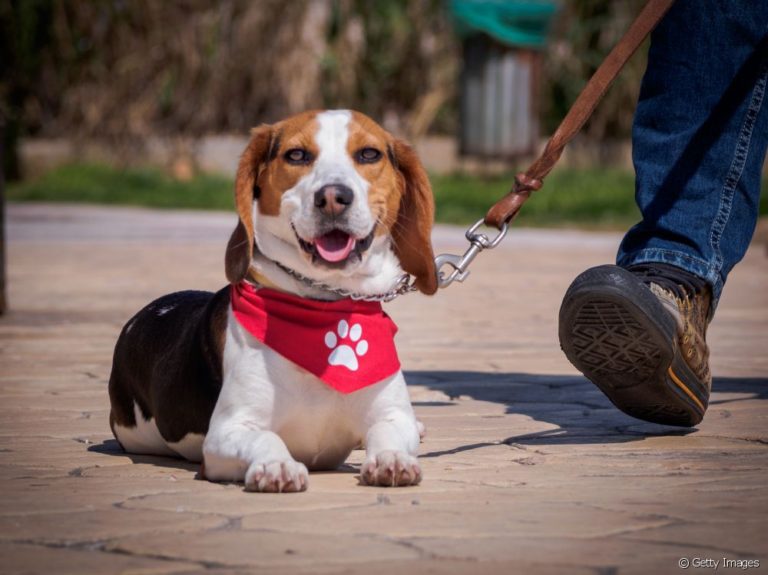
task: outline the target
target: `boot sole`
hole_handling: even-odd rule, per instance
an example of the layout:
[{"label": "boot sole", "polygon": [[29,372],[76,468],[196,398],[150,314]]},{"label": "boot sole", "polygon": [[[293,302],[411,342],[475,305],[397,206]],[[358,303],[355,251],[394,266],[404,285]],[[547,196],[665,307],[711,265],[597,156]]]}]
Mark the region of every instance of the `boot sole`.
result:
[{"label": "boot sole", "polygon": [[690,427],[700,423],[708,403],[708,391],[684,361],[678,349],[676,322],[650,290],[631,273],[617,266],[600,266],[586,271],[575,280],[566,293],[559,313],[559,336],[561,347],[570,362],[601,390],[623,412],[638,419],[668,425]]}]

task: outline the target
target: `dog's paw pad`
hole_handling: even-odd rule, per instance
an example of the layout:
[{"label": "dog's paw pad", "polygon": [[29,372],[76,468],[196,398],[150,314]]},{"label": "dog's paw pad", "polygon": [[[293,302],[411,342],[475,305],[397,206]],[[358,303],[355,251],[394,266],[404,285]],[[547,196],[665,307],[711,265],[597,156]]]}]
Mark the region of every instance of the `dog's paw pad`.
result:
[{"label": "dog's paw pad", "polygon": [[385,486],[389,487],[417,485],[421,480],[423,474],[416,458],[406,453],[397,451],[382,451],[374,457],[367,458],[362,467],[360,478],[362,483],[369,485]]},{"label": "dog's paw pad", "polygon": [[[328,358],[329,365],[336,366],[343,366],[352,371],[357,371],[359,367],[358,358],[365,355],[368,350],[368,342],[362,338],[362,326],[359,324],[355,324],[350,327],[347,321],[342,319],[339,322],[335,331],[330,331],[325,334],[324,340],[327,347],[332,350]],[[342,343],[344,339],[349,339],[349,343]]]}]

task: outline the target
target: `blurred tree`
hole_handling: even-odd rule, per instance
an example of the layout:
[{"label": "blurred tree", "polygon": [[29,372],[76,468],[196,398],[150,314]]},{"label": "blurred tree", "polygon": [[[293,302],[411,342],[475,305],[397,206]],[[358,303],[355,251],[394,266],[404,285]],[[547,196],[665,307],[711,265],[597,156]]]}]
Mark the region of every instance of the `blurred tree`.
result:
[{"label": "blurred tree", "polygon": [[7,181],[18,179],[20,172],[18,149],[18,141],[23,131],[24,123],[31,110],[27,107],[37,84],[44,55],[51,39],[52,4],[50,0],[0,0],[0,124],[2,170]]},{"label": "blurred tree", "polygon": [[[414,109],[419,131],[425,131],[453,92],[454,39],[440,0],[371,2],[363,0],[224,0],[214,3],[204,0],[157,1],[153,0],[102,0],[90,2],[55,2],[47,21],[52,41],[36,47],[42,69],[29,89],[25,118],[32,131],[46,135],[101,137],[116,141],[140,141],[150,134],[195,136],[212,132],[243,131],[256,124],[314,107],[354,107],[379,118],[390,118],[397,127],[411,124],[410,114]],[[9,24],[17,37],[22,35],[15,24]]]},{"label": "blurred tree", "polygon": [[[443,0],[219,0],[95,0],[83,3],[48,0],[0,0],[0,116],[8,142],[3,164],[9,177],[18,173],[14,144],[21,130],[37,135],[97,138],[119,145],[144,145],[149,135],[194,137],[210,133],[246,132],[249,127],[305,109],[319,107],[350,107],[366,112],[394,131],[414,138],[430,131],[455,134],[457,127],[457,79],[461,49]],[[643,0],[607,3],[597,0],[564,0],[545,57],[541,108],[545,128],[553,128],[597,65],[630,22]],[[643,58],[635,58],[589,122],[586,135],[596,138],[627,134],[643,65]]]},{"label": "blurred tree", "polygon": [[[566,0],[552,27],[550,45],[544,54],[544,84],[542,109],[545,132],[550,133],[556,128],[586,83],[608,53],[618,41],[645,4],[645,0],[628,0],[624,2],[605,2],[601,0]],[[645,65],[647,48],[631,59],[585,126],[583,133],[585,137],[594,141],[629,136],[634,110]]]},{"label": "blurred tree", "polygon": [[[382,121],[388,129],[413,137],[423,135],[435,122],[441,109],[446,103],[455,106],[457,63],[459,55],[459,44],[452,31],[452,26],[441,0],[396,0],[372,2],[367,0],[341,0],[334,3],[332,26],[329,31],[330,48],[324,61],[324,99],[327,105],[357,108]],[[439,130],[455,131],[455,118],[440,120]]]},{"label": "blurred tree", "polygon": [[23,131],[27,105],[41,67],[41,55],[50,41],[51,2],[44,0],[0,0],[0,314],[7,310],[6,287],[5,242],[5,181],[19,179],[21,171],[18,153],[18,141]]}]

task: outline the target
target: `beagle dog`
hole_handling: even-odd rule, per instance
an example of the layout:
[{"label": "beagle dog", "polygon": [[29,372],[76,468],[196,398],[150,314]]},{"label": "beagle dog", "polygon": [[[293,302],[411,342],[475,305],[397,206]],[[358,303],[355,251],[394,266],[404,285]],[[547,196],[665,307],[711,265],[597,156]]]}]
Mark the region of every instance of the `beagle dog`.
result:
[{"label": "beagle dog", "polygon": [[[430,295],[438,289],[430,236],[435,208],[428,178],[414,151],[363,114],[346,110],[308,112],[254,129],[239,164],[234,193],[239,220],[226,248],[225,269],[230,285],[217,292],[186,291],[163,296],[142,309],[125,325],[116,344],[109,386],[111,404],[110,425],[117,440],[126,452],[176,456],[203,463],[203,476],[212,481],[243,481],[247,490],[275,492],[304,491],[308,485],[308,470],[331,470],[342,464],[354,448],[365,445],[366,453],[360,476],[363,484],[393,486],[416,485],[423,476],[416,457],[420,434],[393,342],[395,326],[377,302],[408,286]],[[412,286],[403,285],[406,273],[414,277]]]}]

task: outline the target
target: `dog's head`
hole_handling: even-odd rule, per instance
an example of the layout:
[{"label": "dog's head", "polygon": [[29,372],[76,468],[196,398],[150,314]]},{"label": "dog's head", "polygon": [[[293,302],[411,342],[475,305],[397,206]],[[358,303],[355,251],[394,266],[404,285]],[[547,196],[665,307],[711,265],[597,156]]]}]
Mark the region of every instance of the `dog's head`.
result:
[{"label": "dog's head", "polygon": [[235,193],[239,222],[229,242],[226,258],[226,271],[229,281],[235,283],[244,278],[253,259],[254,242],[263,255],[314,279],[326,282],[374,273],[382,264],[375,259],[394,252],[401,267],[416,278],[416,286],[424,293],[432,294],[438,289],[430,237],[434,213],[432,193],[427,176],[414,151],[405,143],[395,138],[366,116],[357,112],[342,110],[303,113],[275,124],[255,128],[238,167]]}]

